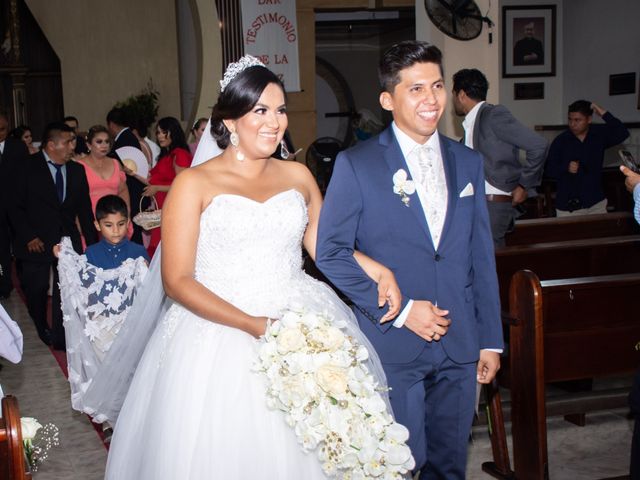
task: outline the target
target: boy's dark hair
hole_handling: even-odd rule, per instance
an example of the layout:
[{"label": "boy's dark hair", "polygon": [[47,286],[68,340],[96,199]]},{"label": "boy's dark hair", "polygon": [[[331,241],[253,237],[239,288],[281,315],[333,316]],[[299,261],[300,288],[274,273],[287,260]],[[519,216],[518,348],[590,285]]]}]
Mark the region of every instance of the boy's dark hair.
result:
[{"label": "boy's dark hair", "polygon": [[392,92],[395,87],[400,81],[399,75],[401,71],[412,66],[417,63],[433,63],[439,66],[441,75],[443,75],[442,60],[442,52],[435,46],[422,41],[409,40],[398,43],[389,48],[383,55],[380,61],[378,71],[380,84],[383,91]]},{"label": "boy's dark hair", "polygon": [[72,116],[65,116],[63,120],[63,122],[71,121],[75,121],[78,125],[79,122],[77,118],[78,117]]},{"label": "boy's dark hair", "polygon": [[462,69],[454,74],[453,79],[453,92],[457,94],[460,90],[464,90],[464,91],[468,97],[479,102],[482,101],[486,101],[489,84],[484,74],[480,71],[476,69]]},{"label": "boy's dark hair", "polygon": [[591,102],[584,100],[578,100],[569,105],[568,109],[568,113],[576,113],[574,112],[580,113],[588,117],[593,115],[593,110],[591,107]]},{"label": "boy's dark hair", "polygon": [[125,201],[120,197],[116,195],[107,195],[100,198],[97,202],[95,216],[97,221],[104,219],[107,215],[120,213],[123,217],[128,219],[128,210]]}]

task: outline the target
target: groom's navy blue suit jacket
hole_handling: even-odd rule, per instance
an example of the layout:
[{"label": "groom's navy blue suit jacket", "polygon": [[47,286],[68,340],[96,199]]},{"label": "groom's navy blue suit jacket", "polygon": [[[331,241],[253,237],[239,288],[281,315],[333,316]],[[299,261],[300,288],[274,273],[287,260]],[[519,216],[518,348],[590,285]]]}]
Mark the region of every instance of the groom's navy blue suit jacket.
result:
[{"label": "groom's navy blue suit jacket", "polygon": [[[493,244],[486,206],[482,156],[466,147],[440,134],[440,141],[448,191],[448,205],[442,234],[438,249],[434,249],[426,219],[417,194],[411,194],[408,208],[393,190],[393,175],[400,169],[409,170],[391,126],[379,135],[339,154],[321,213],[316,251],[316,263],[322,272],[353,301],[360,326],[375,347],[383,363],[407,363],[415,359],[424,348],[427,342],[405,327],[397,328],[390,322],[380,325],[379,320],[386,311],[377,307],[377,286],[362,270],[351,254],[355,248],[393,270],[403,295],[402,308],[406,306],[408,299],[428,300],[449,311],[450,328],[441,341],[447,355],[456,363],[476,362],[481,348],[503,348],[503,340]],[[472,190],[473,194],[459,196]]]}]

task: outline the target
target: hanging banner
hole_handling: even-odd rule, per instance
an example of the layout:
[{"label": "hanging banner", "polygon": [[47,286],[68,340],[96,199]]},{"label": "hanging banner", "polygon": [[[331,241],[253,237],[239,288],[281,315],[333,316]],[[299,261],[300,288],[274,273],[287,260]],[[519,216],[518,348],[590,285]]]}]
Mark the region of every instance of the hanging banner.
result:
[{"label": "hanging banner", "polygon": [[281,78],[288,92],[300,92],[298,49],[298,33],[296,14],[296,0],[241,0],[244,52],[259,58],[266,66]]}]

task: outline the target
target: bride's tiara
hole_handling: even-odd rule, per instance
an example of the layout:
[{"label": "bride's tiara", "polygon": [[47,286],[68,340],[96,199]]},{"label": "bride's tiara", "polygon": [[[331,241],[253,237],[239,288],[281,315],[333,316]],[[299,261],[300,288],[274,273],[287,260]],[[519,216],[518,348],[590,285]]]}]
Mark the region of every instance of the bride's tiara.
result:
[{"label": "bride's tiara", "polygon": [[245,55],[236,62],[230,63],[225,71],[223,79],[220,80],[221,94],[231,81],[240,73],[246,69],[250,67],[257,66],[261,66],[266,68],[264,64],[258,59],[250,55]]}]

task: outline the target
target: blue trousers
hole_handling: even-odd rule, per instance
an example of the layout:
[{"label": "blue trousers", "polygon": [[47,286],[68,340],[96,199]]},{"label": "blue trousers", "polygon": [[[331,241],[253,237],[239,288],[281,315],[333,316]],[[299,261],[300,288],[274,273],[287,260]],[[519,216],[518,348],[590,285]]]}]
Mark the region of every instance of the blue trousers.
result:
[{"label": "blue trousers", "polygon": [[383,365],[391,391],[390,398],[396,420],[407,427],[410,433],[409,444],[416,462],[416,471],[420,470],[420,480],[440,479],[444,480],[465,479],[465,474],[468,443],[474,412],[476,393],[476,363],[458,364],[449,359],[440,342],[433,342],[426,345],[421,354],[409,364],[387,364]]}]

